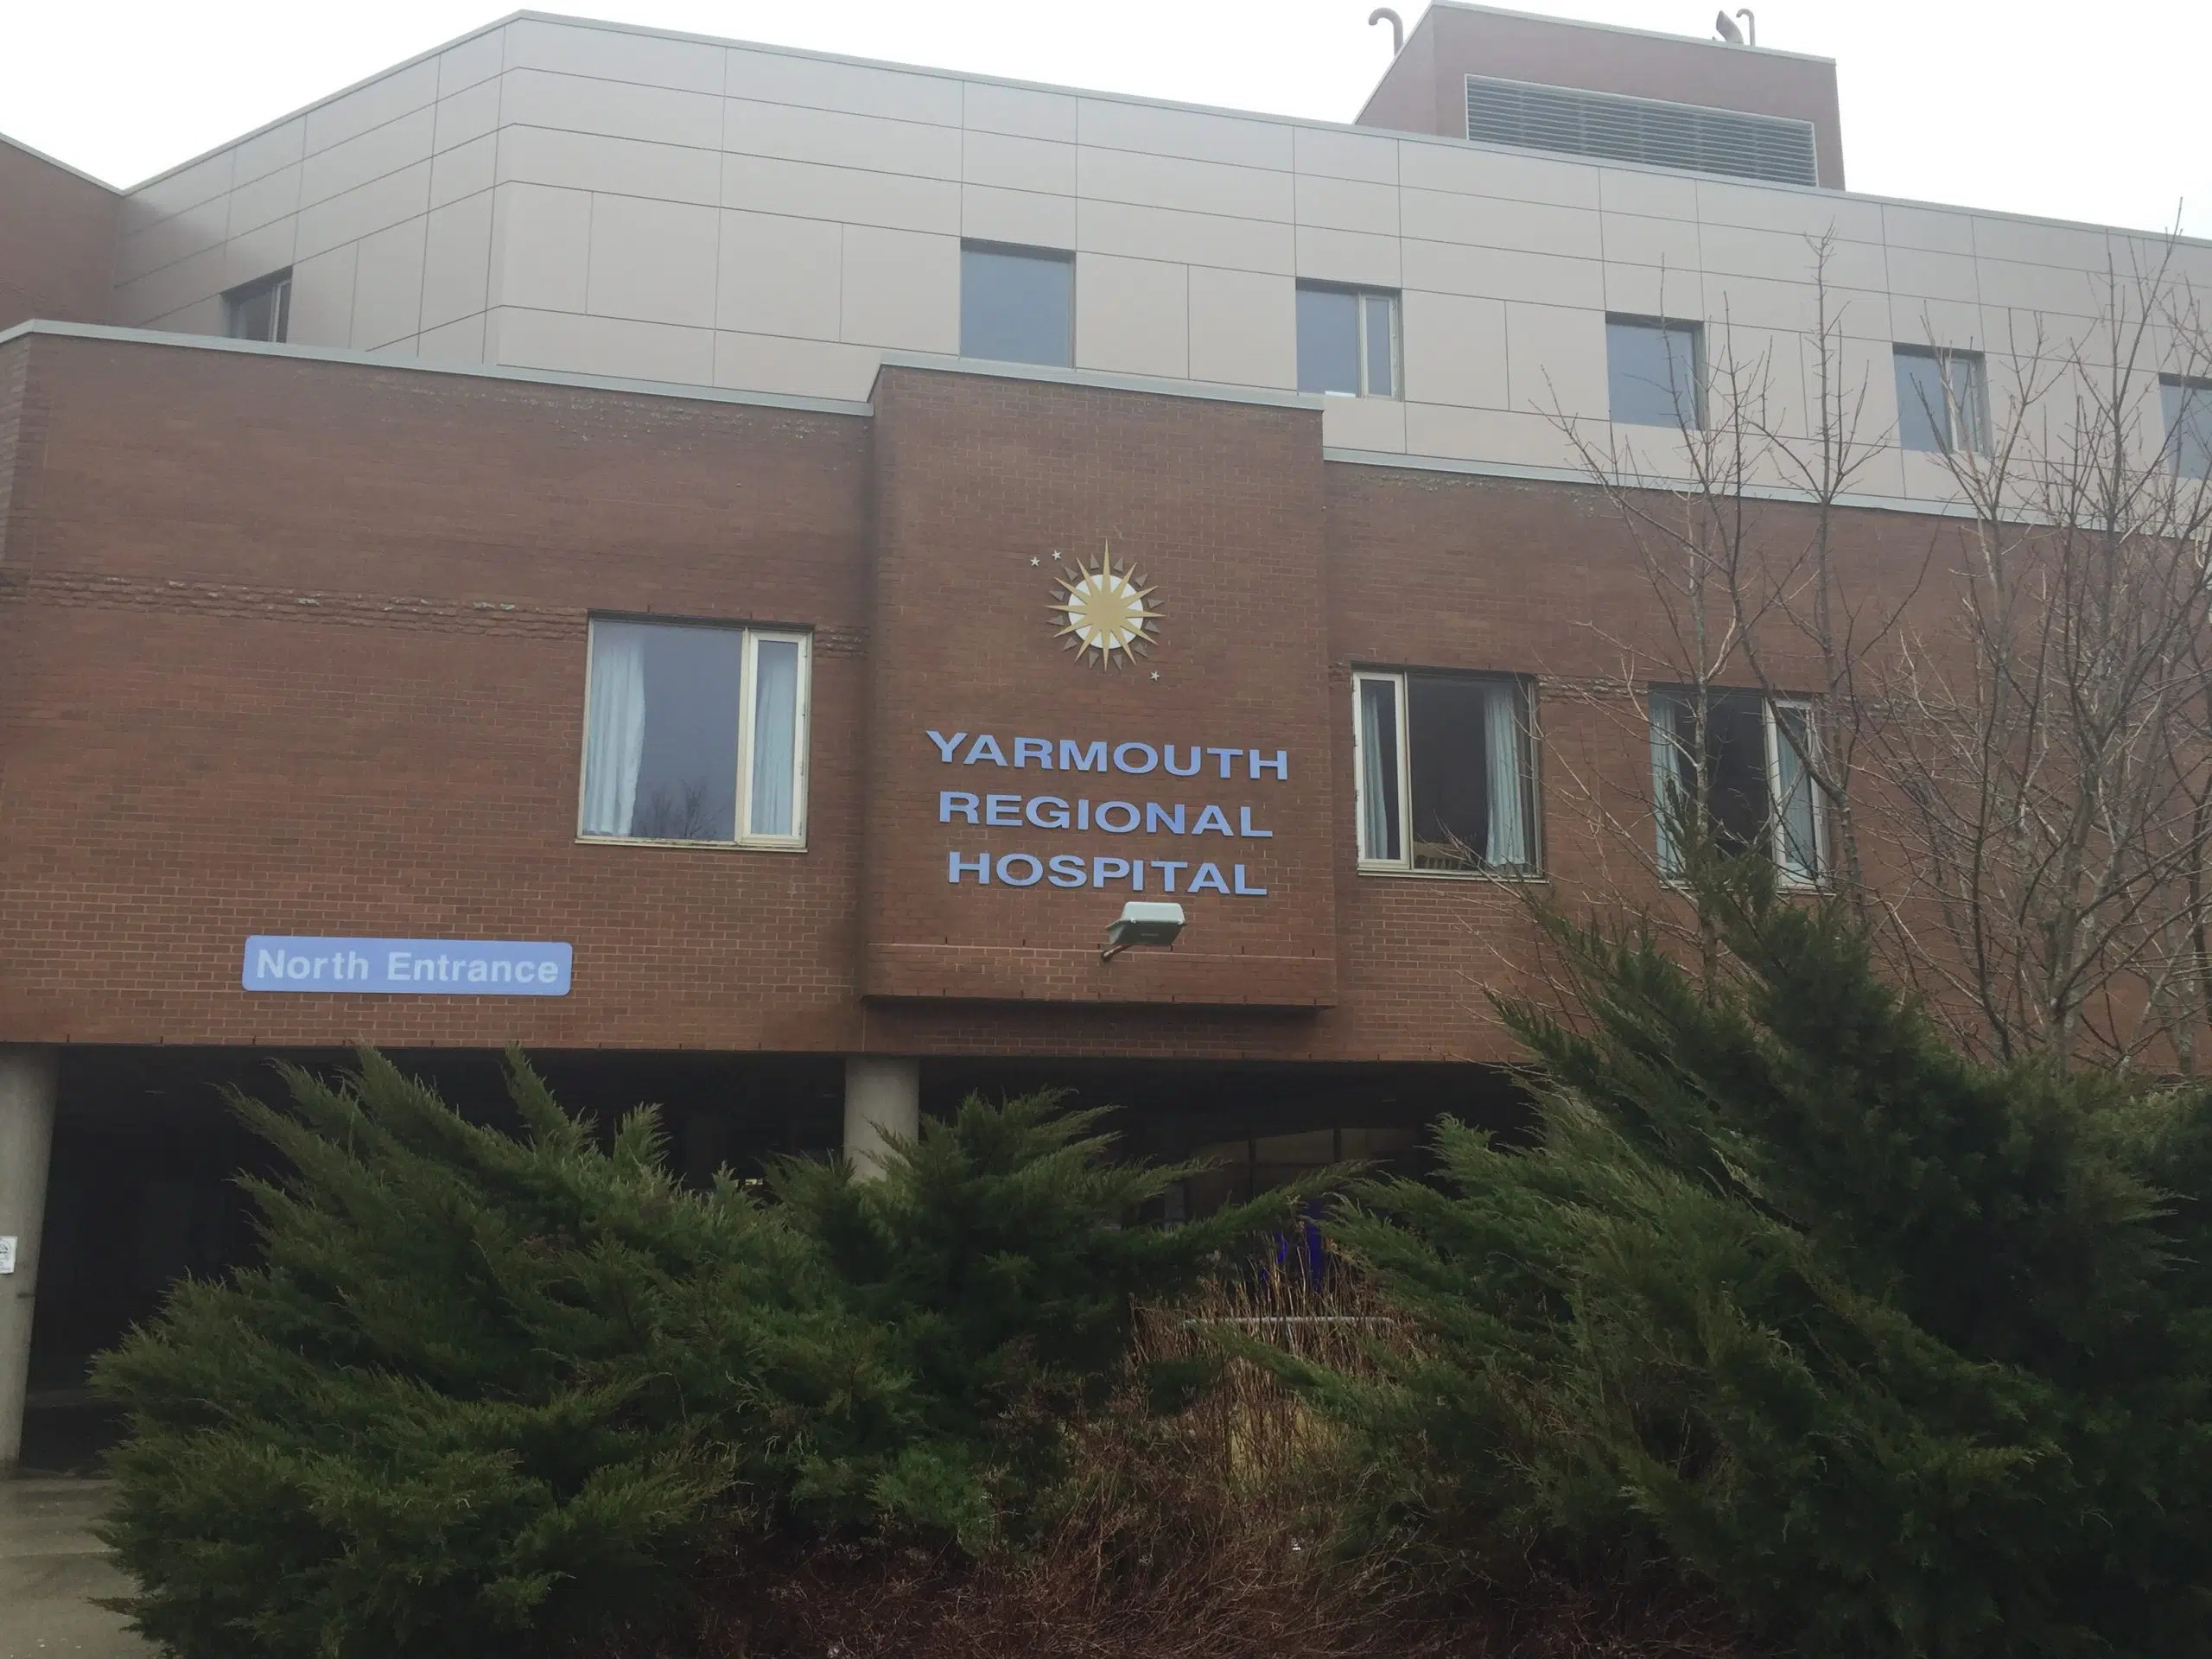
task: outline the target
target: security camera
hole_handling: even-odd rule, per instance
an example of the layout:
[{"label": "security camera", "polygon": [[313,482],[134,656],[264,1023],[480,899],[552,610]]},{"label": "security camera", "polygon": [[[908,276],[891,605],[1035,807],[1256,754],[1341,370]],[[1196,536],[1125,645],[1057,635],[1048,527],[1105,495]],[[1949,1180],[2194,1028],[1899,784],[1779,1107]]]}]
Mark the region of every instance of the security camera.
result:
[{"label": "security camera", "polygon": [[1132,901],[1125,904],[1121,917],[1109,925],[1106,945],[1100,956],[1105,962],[1131,945],[1170,946],[1175,942],[1185,925],[1185,913],[1179,903]]}]

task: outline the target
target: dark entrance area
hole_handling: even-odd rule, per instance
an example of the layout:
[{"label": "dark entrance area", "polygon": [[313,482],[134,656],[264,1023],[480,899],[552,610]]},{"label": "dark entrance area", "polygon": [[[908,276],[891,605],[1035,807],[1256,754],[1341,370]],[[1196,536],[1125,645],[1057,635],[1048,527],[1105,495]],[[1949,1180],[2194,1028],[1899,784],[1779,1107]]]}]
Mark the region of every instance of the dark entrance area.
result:
[{"label": "dark entrance area", "polygon": [[[275,1060],[334,1071],[350,1059],[336,1050],[273,1054],[236,1049],[81,1047],[64,1051],[22,1450],[27,1470],[78,1470],[92,1464],[116,1429],[86,1384],[88,1363],[153,1312],[179,1277],[217,1275],[253,1259],[251,1206],[237,1184],[241,1173],[275,1173],[277,1160],[232,1116],[226,1090],[279,1098]],[[1198,1213],[1319,1166],[1351,1160],[1411,1173],[1425,1167],[1426,1126],[1446,1113],[1503,1128],[1527,1116],[1510,1075],[1480,1066],[931,1059],[922,1065],[924,1112],[946,1116],[971,1093],[994,1099],[1047,1088],[1064,1090],[1072,1105],[1110,1109],[1107,1124],[1129,1154],[1164,1161],[1203,1157],[1214,1169],[1173,1195],[1168,1213]],[[841,1057],[592,1052],[531,1055],[563,1103],[608,1125],[641,1102],[662,1107],[674,1165],[696,1184],[725,1166],[747,1179],[775,1155],[836,1152],[842,1138],[843,1065]],[[485,1051],[393,1051],[392,1058],[475,1121],[510,1122],[500,1055]]]}]

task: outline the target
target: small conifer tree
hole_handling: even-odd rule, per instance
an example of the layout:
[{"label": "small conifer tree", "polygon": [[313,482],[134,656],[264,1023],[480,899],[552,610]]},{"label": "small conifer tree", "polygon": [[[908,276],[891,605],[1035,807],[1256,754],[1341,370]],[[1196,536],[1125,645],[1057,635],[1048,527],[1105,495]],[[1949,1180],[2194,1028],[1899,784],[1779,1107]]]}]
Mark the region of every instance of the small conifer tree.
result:
[{"label": "small conifer tree", "polygon": [[288,1068],[289,1108],[238,1100],[244,1118],[290,1160],[283,1180],[247,1182],[262,1215],[263,1262],[222,1281],[179,1285],[159,1317],[100,1362],[97,1382],[127,1410],[127,1437],[113,1459],[119,1500],[105,1535],[140,1591],[125,1605],[144,1632],[186,1659],[377,1659],[537,1655],[669,1611],[704,1548],[719,1540],[918,1534],[982,1548],[1058,1470],[1054,1410],[1095,1392],[1124,1359],[1131,1298],[1175,1293],[1269,1211],[1253,1206],[1172,1234],[1134,1224],[1135,1207],[1181,1173],[1116,1166],[1090,1119],[1040,1099],[965,1108],[892,1158],[884,1180],[856,1185],[842,1166],[790,1163],[777,1174],[781,1202],[761,1204],[726,1178],[702,1194],[675,1181],[652,1113],[627,1116],[608,1142],[561,1109],[518,1054],[510,1057],[520,1137],[470,1123],[372,1051],[336,1080]]},{"label": "small conifer tree", "polygon": [[1790,1650],[1815,1656],[2212,1654],[2212,1261],[2211,1109],[2202,1088],[2126,1095],[2107,1079],[1972,1065],[1874,973],[1865,943],[1840,908],[1781,899],[1763,866],[1700,861],[1699,893],[1725,950],[1717,977],[1686,973],[1649,933],[1547,925],[1570,974],[1571,1015],[1505,1002],[1502,1014],[1537,1058],[1538,1139],[1516,1147],[1449,1123],[1440,1135],[1442,1181],[1369,1183],[1334,1230],[1418,1332],[1376,1383],[1286,1364],[1314,1400],[1357,1430],[1375,1471],[1351,1535],[1413,1542],[1440,1561],[1500,1572],[1533,1551],[1607,1575],[1652,1562],[1714,1587]]}]

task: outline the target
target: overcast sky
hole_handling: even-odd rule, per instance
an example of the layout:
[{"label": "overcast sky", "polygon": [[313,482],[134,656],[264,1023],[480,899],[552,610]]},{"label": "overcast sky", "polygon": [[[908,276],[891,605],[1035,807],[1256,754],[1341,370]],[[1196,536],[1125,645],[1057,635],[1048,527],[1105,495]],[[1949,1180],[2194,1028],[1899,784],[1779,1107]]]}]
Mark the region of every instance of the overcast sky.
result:
[{"label": "overcast sky", "polygon": [[[2151,229],[2171,228],[2180,203],[2186,231],[2212,238],[2212,142],[2205,72],[2212,61],[2212,3],[2183,0],[1774,0],[1758,7],[1760,43],[1839,60],[1848,180],[1854,190]],[[0,131],[105,180],[129,185],[505,13],[500,0],[0,0]],[[547,9],[739,39],[1262,111],[1349,121],[1388,62],[1388,29],[1364,22],[1375,0],[577,0]],[[1703,36],[1710,33],[1713,0],[1557,0],[1558,15]],[[1425,0],[1400,0],[1409,27]]]}]

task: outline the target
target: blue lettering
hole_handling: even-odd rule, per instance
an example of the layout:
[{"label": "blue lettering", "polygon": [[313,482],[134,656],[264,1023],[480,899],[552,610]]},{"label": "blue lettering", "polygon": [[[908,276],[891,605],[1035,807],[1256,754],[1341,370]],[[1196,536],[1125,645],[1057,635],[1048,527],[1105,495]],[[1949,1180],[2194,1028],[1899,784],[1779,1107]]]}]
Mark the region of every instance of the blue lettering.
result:
[{"label": "blue lettering", "polygon": [[958,886],[963,873],[976,874],[980,885],[988,885],[991,879],[989,858],[988,855],[979,855],[972,860],[963,860],[956,849],[949,852],[948,882]]},{"label": "blue lettering", "polygon": [[939,792],[939,823],[952,822],[956,814],[960,815],[968,824],[976,824],[978,821],[979,803],[977,795],[969,791],[944,791]]},{"label": "blue lettering", "polygon": [[1245,837],[1272,838],[1272,831],[1254,828],[1251,820],[1251,810],[1248,804],[1239,808],[1239,834]]},{"label": "blue lettering", "polygon": [[1052,769],[1052,745],[1050,740],[1028,737],[1019,737],[1014,740],[1014,765],[1018,768],[1023,767],[1033,760],[1041,769]]},{"label": "blue lettering", "polygon": [[1245,865],[1239,863],[1233,866],[1236,894],[1245,896],[1267,896],[1268,889],[1262,887],[1254,887],[1248,885]]},{"label": "blue lettering", "polygon": [[1104,886],[1109,880],[1127,879],[1130,873],[1130,862],[1128,859],[1107,855],[1100,855],[1093,859],[1091,869],[1091,886],[1096,887]]},{"label": "blue lettering", "polygon": [[1287,780],[1287,751],[1279,749],[1272,760],[1263,757],[1258,750],[1249,751],[1250,779],[1257,780],[1264,771],[1271,771],[1278,780]]},{"label": "blue lettering", "polygon": [[1208,747],[1205,753],[1219,758],[1219,776],[1225,779],[1232,776],[1230,769],[1234,760],[1243,756],[1245,751],[1230,748]]},{"label": "blue lettering", "polygon": [[955,759],[955,748],[969,735],[965,731],[957,732],[949,740],[934,730],[930,730],[926,734],[938,747],[942,760],[950,765]]},{"label": "blue lettering", "polygon": [[1001,827],[1018,827],[1021,822],[1020,811],[1021,798],[1014,793],[994,793],[985,796],[985,820],[988,825]]},{"label": "blue lettering", "polygon": [[971,766],[984,759],[1003,768],[1007,763],[995,737],[987,734],[977,737],[964,758],[963,764]]},{"label": "blue lettering", "polygon": [[[1043,876],[1043,866],[1034,855],[1022,853],[1001,855],[997,861],[997,876],[1001,884],[1019,887],[1033,887]],[[1012,873],[1015,866],[1026,867],[1026,874],[1019,875]]]},{"label": "blue lettering", "polygon": [[[1095,821],[1098,828],[1109,833],[1122,834],[1136,830],[1141,816],[1134,804],[1117,800],[1101,803],[1096,811]],[[1108,822],[1108,814],[1117,811],[1125,817],[1125,821],[1118,823]]]},{"label": "blue lettering", "polygon": [[1179,835],[1185,833],[1185,805],[1177,803],[1170,808],[1156,802],[1147,802],[1146,808],[1146,833],[1150,834],[1166,832]]},{"label": "blue lettering", "polygon": [[1177,766],[1173,744],[1163,745],[1166,771],[1175,776],[1195,776],[1202,764],[1203,750],[1197,746],[1192,746],[1190,753],[1190,763],[1187,767]]},{"label": "blue lettering", "polygon": [[285,952],[280,949],[272,950],[265,947],[257,951],[254,973],[257,978],[283,978],[284,974]]},{"label": "blue lettering", "polygon": [[1234,838],[1234,833],[1222,808],[1215,804],[1207,804],[1203,810],[1191,833],[1194,836],[1202,835],[1211,830]]},{"label": "blue lettering", "polygon": [[1052,857],[1049,861],[1051,874],[1048,879],[1053,887],[1065,888],[1074,888],[1086,886],[1089,873],[1084,860],[1078,856],[1064,855]]},{"label": "blue lettering", "polygon": [[1187,861],[1154,860],[1149,861],[1153,868],[1162,873],[1164,892],[1171,893],[1176,892],[1175,880],[1175,872],[1190,868]]},{"label": "blue lettering", "polygon": [[1064,798],[1050,795],[1033,798],[1027,802],[1024,814],[1031,824],[1042,828],[1066,829],[1070,822],[1070,806]]},{"label": "blue lettering", "polygon": [[1059,770],[1104,771],[1107,767],[1105,742],[1102,740],[1095,741],[1086,747],[1078,745],[1075,741],[1062,739],[1059,747]]},{"label": "blue lettering", "polygon": [[1193,893],[1208,891],[1227,894],[1229,890],[1217,866],[1211,861],[1198,864],[1185,891]]},{"label": "blue lettering", "polygon": [[[1114,751],[1114,763],[1116,768],[1126,772],[1139,774],[1147,773],[1156,769],[1159,764],[1159,753],[1151,745],[1142,742],[1128,741],[1117,745]],[[1127,757],[1133,752],[1141,758],[1143,765],[1134,765]]]}]

